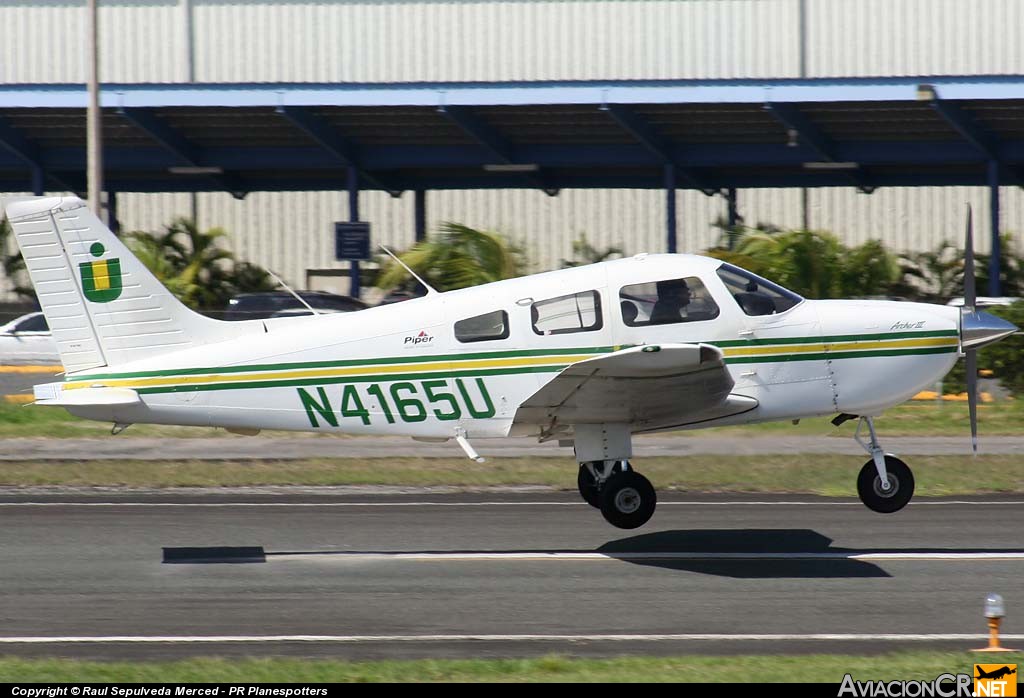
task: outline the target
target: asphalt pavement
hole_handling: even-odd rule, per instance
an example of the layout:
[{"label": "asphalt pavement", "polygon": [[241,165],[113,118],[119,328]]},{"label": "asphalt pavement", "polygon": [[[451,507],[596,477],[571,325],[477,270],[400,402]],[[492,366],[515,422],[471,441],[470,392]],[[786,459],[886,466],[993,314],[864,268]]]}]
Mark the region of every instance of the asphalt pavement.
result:
[{"label": "asphalt pavement", "polygon": [[139,494],[95,492],[89,495],[0,494],[0,571],[4,592],[0,615],[0,653],[101,658],[162,658],[198,655],[290,655],[343,657],[504,656],[563,652],[581,654],[876,652],[899,647],[964,649],[984,644],[983,600],[988,592],[1002,592],[1009,612],[1003,631],[1021,643],[1024,498],[1002,497],[916,501],[898,515],[875,515],[855,501],[806,497],[665,495],[652,522],[633,532],[613,528],[593,509],[567,493],[352,494]]}]

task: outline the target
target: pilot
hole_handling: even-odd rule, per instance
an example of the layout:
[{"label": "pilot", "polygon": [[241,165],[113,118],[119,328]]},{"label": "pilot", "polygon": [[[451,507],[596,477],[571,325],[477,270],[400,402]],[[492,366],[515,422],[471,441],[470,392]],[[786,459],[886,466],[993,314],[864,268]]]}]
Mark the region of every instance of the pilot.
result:
[{"label": "pilot", "polygon": [[657,294],[658,298],[653,307],[650,318],[650,324],[666,324],[684,321],[687,316],[686,310],[691,298],[690,290],[684,278],[657,282]]}]

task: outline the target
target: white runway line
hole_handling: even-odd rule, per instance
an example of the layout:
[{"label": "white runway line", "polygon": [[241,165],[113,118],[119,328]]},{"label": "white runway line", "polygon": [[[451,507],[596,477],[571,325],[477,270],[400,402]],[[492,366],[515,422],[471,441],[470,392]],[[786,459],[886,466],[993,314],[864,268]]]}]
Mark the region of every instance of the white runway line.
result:
[{"label": "white runway line", "polygon": [[[151,636],[53,636],[0,637],[0,644],[123,643],[272,643],[288,642],[351,643],[472,642],[636,642],[693,641],[720,642],[831,641],[854,641],[926,642],[939,641],[986,641],[988,634],[722,634],[692,634],[476,634],[392,635],[291,635]],[[1024,640],[1023,634],[1003,634],[1000,638],[1010,641]]]},{"label": "white runway line", "polygon": [[[589,507],[585,502],[533,501],[506,502],[502,501],[485,501],[481,502],[265,502],[205,502],[201,503],[149,502],[0,502],[0,507],[166,507],[197,508],[230,507],[254,508],[259,507],[328,508],[393,507],[549,507],[557,506]],[[828,506],[863,507],[862,503],[855,501],[834,502],[822,501],[725,501],[719,502],[697,501],[659,501],[658,506]],[[943,501],[915,501],[909,506],[1023,506],[1024,500],[979,501],[961,500]]]},{"label": "white runway line", "polygon": [[299,559],[324,558],[344,560],[437,562],[446,561],[592,561],[613,560],[636,561],[720,561],[736,560],[791,561],[840,560],[863,561],[1024,561],[1024,552],[945,553],[941,552],[820,552],[769,553],[691,552],[535,552],[513,553],[496,552],[466,553],[384,553],[336,552],[289,554],[266,551],[267,562]]}]

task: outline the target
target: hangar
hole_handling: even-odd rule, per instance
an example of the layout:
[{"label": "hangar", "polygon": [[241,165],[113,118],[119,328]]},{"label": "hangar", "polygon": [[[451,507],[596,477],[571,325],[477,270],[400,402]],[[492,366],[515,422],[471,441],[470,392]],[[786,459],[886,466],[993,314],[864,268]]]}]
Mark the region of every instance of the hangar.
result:
[{"label": "hangar", "polygon": [[[697,251],[716,242],[715,218],[829,229],[853,243],[879,237],[893,249],[928,249],[944,238],[959,238],[964,200],[992,213],[979,221],[979,247],[985,251],[992,231],[1024,228],[1024,198],[1021,194],[1021,48],[1012,27],[1020,26],[1020,4],[1009,0],[982,0],[977,8],[910,0],[872,3],[863,13],[840,0],[712,0],[605,2],[574,0],[445,3],[433,0],[329,1],[142,0],[101,5],[107,185],[116,214],[126,227],[154,229],[181,213],[229,230],[240,256],[275,267],[297,285],[310,267],[333,267],[330,221],[358,217],[372,222],[376,240],[403,247],[440,219],[503,229],[534,253],[535,268],[556,267],[574,237],[584,233],[597,245],[620,244],[629,252],[665,249]],[[0,67],[0,187],[7,192],[84,189],[84,105],[79,30],[83,3],[12,3],[0,9],[0,20],[18,31]]]}]

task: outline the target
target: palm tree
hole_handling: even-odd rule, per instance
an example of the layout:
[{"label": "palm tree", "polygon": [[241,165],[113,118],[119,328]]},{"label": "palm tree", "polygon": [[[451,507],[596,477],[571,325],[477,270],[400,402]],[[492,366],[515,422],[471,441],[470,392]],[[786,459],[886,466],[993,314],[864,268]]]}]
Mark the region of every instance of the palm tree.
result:
[{"label": "palm tree", "polygon": [[841,297],[859,297],[891,294],[893,286],[900,277],[900,268],[897,258],[887,250],[879,240],[871,240],[859,246],[844,251],[841,274]]},{"label": "palm tree", "polygon": [[623,248],[616,246],[608,247],[603,250],[596,249],[587,239],[586,235],[582,235],[572,243],[573,253],[573,259],[569,260],[562,259],[561,268],[569,268],[589,264],[597,263],[624,255]]},{"label": "palm tree", "polygon": [[908,253],[901,257],[901,279],[894,290],[900,295],[930,302],[944,302],[961,292],[963,284],[963,255],[960,249],[948,241],[944,241],[933,250],[917,253]]},{"label": "palm tree", "polygon": [[757,232],[744,235],[735,252],[763,262],[767,269],[767,277],[805,296],[812,298],[830,298],[838,296],[842,289],[842,245],[833,235],[816,231],[795,230],[776,233]]},{"label": "palm tree", "polygon": [[[1002,296],[1019,297],[1024,295],[1024,257],[1016,253],[1016,246],[1012,236],[1008,234],[1000,235],[1001,243],[1000,287]],[[991,258],[991,254],[978,254],[976,258],[977,280],[977,286],[983,293],[987,293],[990,279],[989,266]]]},{"label": "palm tree", "polygon": [[[525,271],[523,253],[499,233],[475,229],[458,223],[446,222],[440,228],[439,233],[419,243],[400,256],[401,260],[433,287],[439,290],[449,290],[469,287],[519,276]],[[399,264],[391,263],[386,266],[377,281],[378,288],[391,289],[409,281],[408,273]]]},{"label": "palm tree", "polygon": [[[756,228],[740,227],[726,231],[720,246],[708,251],[709,255],[766,277],[810,298],[829,298],[859,296],[887,295],[899,276],[900,270],[896,258],[878,241],[870,241],[854,248],[847,248],[832,234],[821,231],[799,230],[783,230],[769,224],[759,223]],[[725,247],[733,243],[733,250]]]},{"label": "palm tree", "polygon": [[222,309],[232,296],[242,292],[271,290],[277,287],[265,271],[254,265],[238,262],[232,253],[217,243],[228,234],[223,229],[215,228],[200,232],[194,221],[184,218],[177,218],[162,233],[132,232],[127,237],[127,244],[156,277],[185,304],[196,309]]},{"label": "palm tree", "polygon": [[12,291],[21,298],[35,302],[36,296],[34,288],[23,283],[26,270],[24,259],[20,251],[13,254],[8,254],[8,241],[11,237],[12,231],[7,220],[3,218],[0,223],[0,267],[6,277],[13,285]]}]

